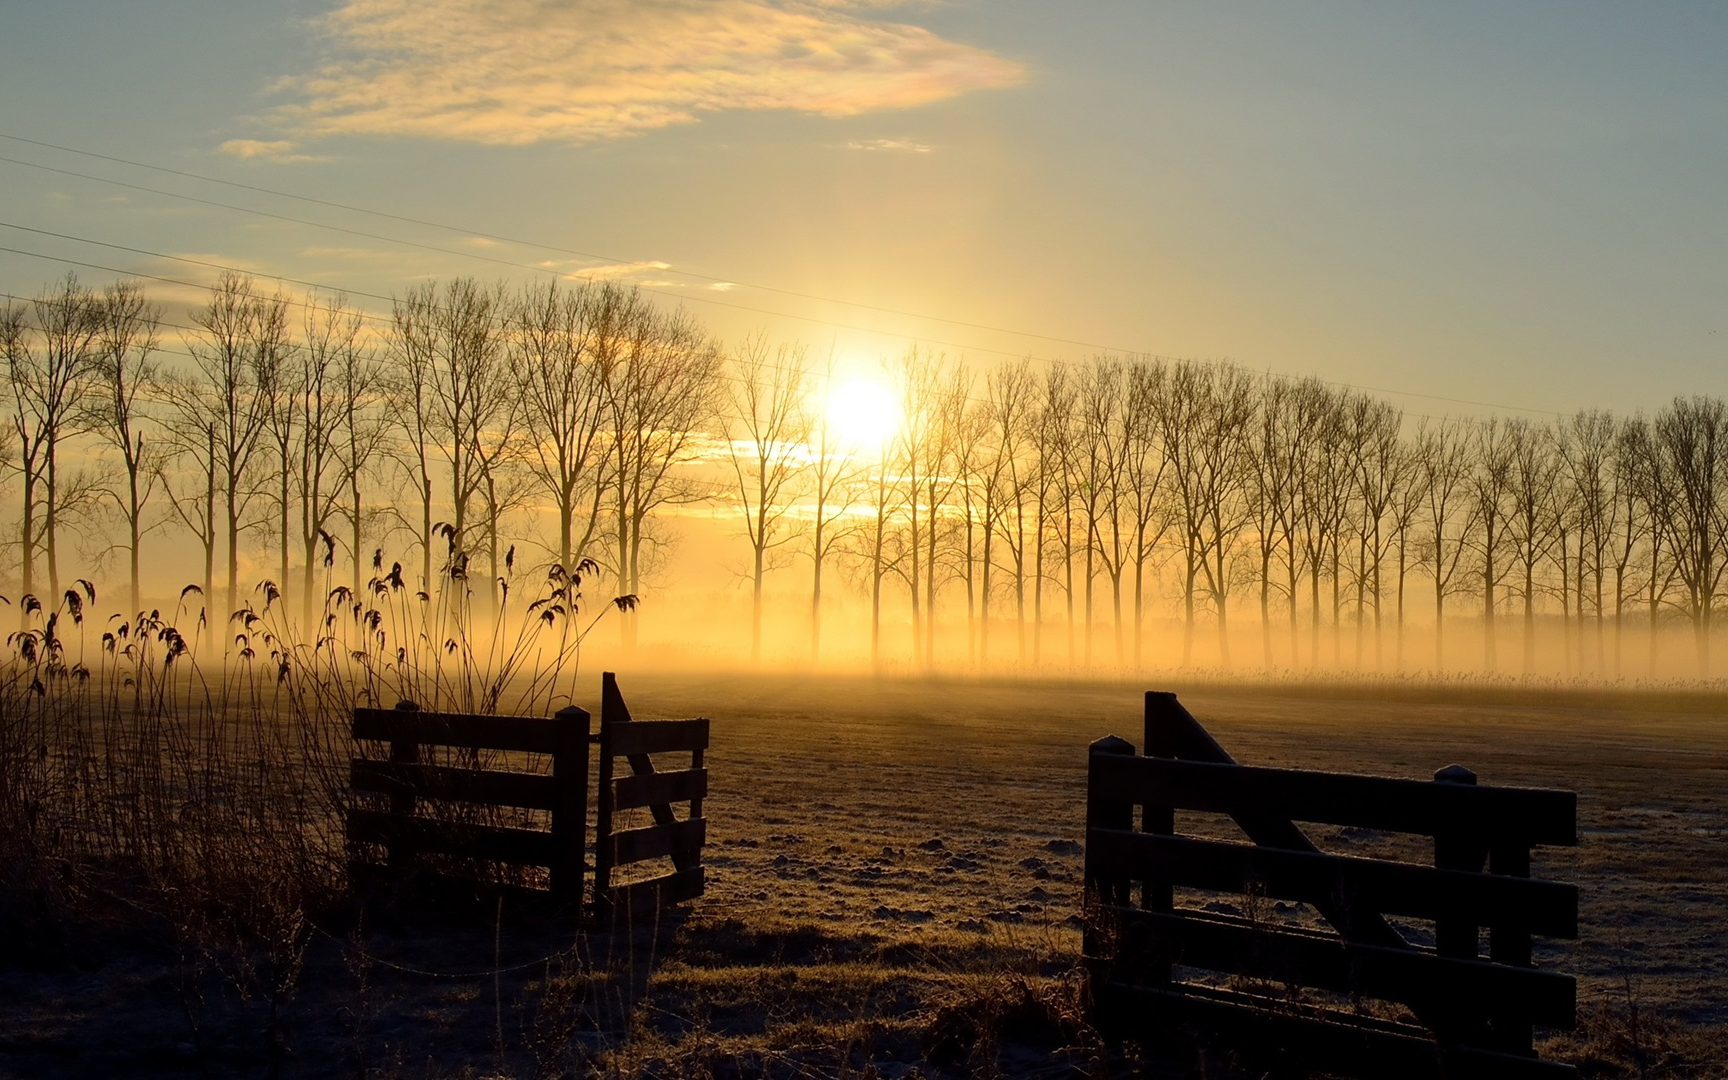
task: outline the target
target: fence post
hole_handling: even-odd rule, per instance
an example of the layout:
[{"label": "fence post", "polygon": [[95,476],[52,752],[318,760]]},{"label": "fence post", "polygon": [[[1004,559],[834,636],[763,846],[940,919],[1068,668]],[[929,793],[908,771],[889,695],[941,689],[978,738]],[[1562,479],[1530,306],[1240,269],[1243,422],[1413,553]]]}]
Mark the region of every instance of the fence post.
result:
[{"label": "fence post", "polygon": [[1106,864],[1091,839],[1092,829],[1132,830],[1133,824],[1133,803],[1100,798],[1092,772],[1099,754],[1133,756],[1134,746],[1118,736],[1107,736],[1089,744],[1086,814],[1087,841],[1084,853],[1083,876],[1085,901],[1088,909],[1083,931],[1083,955],[1086,959],[1090,992],[1101,1028],[1113,1028],[1115,1005],[1106,991],[1112,981],[1110,971],[1120,950],[1121,923],[1106,910],[1109,905],[1125,906],[1129,903],[1128,880],[1119,863]]},{"label": "fence post", "polygon": [[[1437,830],[1435,837],[1435,864],[1438,869],[1464,871],[1476,873],[1481,871],[1485,855],[1480,838],[1452,830]],[[1436,919],[1436,951],[1442,956],[1473,959],[1479,956],[1478,926],[1453,918]],[[1436,771],[1433,778],[1436,783],[1476,785],[1476,774],[1462,765],[1453,764]]]},{"label": "fence post", "polygon": [[[1437,829],[1434,837],[1435,865],[1438,869],[1481,873],[1486,855],[1480,837],[1452,829]],[[1479,926],[1456,917],[1442,917],[1435,920],[1435,949],[1438,956],[1473,960],[1479,958]],[[1444,1041],[1481,1035],[1480,1031],[1470,1032],[1461,1030],[1454,1010],[1442,1008],[1431,1020],[1424,1017]],[[1459,764],[1452,764],[1435,771],[1433,779],[1436,784],[1476,785],[1477,777],[1473,771]]]},{"label": "fence post", "polygon": [[[1498,921],[1490,926],[1490,957],[1493,962],[1522,967],[1532,967],[1532,936],[1527,924]],[[1533,1026],[1529,1016],[1514,1008],[1494,1013],[1491,1020],[1495,1049],[1527,1055],[1533,1053]],[[1494,839],[1489,848],[1489,869],[1491,873],[1526,878],[1530,876],[1531,860],[1529,843],[1520,836],[1501,836]]]},{"label": "fence post", "polygon": [[[407,783],[401,783],[393,790],[390,797],[390,808],[393,815],[411,817],[415,813],[417,802],[413,789]],[[386,863],[394,871],[404,871],[413,863],[415,852],[412,847],[402,841],[394,841],[386,845]],[[413,739],[393,739],[390,744],[389,760],[394,763],[414,764],[419,761],[418,742]],[[418,706],[414,701],[398,700],[394,710],[405,713],[418,713]]]},{"label": "fence post", "polygon": [[[1087,891],[1094,893],[1103,901],[1116,904],[1127,904],[1129,900],[1126,877],[1118,866],[1105,866],[1089,843],[1085,853],[1084,876]],[[1133,828],[1132,803],[1103,799],[1095,793],[1094,784],[1088,783],[1086,824],[1088,831],[1096,828],[1127,831]],[[1132,756],[1135,748],[1128,741],[1115,736],[1107,736],[1089,744],[1089,762],[1093,755],[1108,754]]]},{"label": "fence post", "polygon": [[557,731],[552,771],[556,794],[551,816],[551,831],[558,851],[550,873],[551,892],[558,903],[572,907],[580,915],[582,907],[585,866],[586,821],[588,797],[587,790],[591,717],[587,711],[573,705],[558,711],[553,720]]},{"label": "fence post", "polygon": [[629,719],[611,673],[603,673],[602,713],[599,725],[596,832],[595,836],[594,907],[597,913],[604,914],[610,911],[610,894],[613,857],[612,838],[615,794],[613,785],[614,757],[612,752],[613,736],[616,725]]},{"label": "fence post", "polygon": [[[1178,758],[1183,742],[1192,740],[1194,723],[1191,716],[1180,706],[1174,693],[1148,691],[1145,696],[1144,743],[1146,756],[1173,759]],[[1173,835],[1175,830],[1175,812],[1172,806],[1147,802],[1142,806],[1142,832],[1162,835]],[[1141,907],[1150,910],[1168,913],[1173,910],[1173,888],[1167,879],[1155,880],[1150,877],[1142,882]]]}]

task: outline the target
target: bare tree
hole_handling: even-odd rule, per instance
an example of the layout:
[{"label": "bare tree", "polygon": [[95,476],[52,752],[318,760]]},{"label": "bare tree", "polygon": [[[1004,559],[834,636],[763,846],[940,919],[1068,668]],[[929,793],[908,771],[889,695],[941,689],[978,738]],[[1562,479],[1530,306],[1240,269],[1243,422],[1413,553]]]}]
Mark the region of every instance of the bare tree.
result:
[{"label": "bare tree", "polygon": [[278,563],[276,581],[283,597],[290,605],[294,589],[290,574],[290,552],[295,543],[295,530],[291,523],[295,505],[296,445],[312,437],[301,428],[307,418],[301,408],[302,398],[308,389],[309,379],[305,355],[293,343],[264,358],[258,367],[256,393],[261,403],[263,418],[261,439],[273,454],[273,462],[266,474],[270,482],[268,496],[275,512],[274,530],[277,542]]},{"label": "bare tree", "polygon": [[[1577,557],[1575,570],[1578,583],[1575,591],[1580,632],[1587,616],[1586,601],[1595,624],[1595,666],[1598,671],[1606,669],[1606,628],[1605,577],[1622,507],[1617,488],[1615,452],[1618,425],[1610,414],[1600,409],[1576,413],[1561,424],[1557,435],[1560,467],[1564,472],[1569,497],[1576,514]],[[1584,651],[1580,633],[1580,655]]]},{"label": "bare tree", "polygon": [[1421,516],[1427,531],[1423,539],[1422,562],[1427,566],[1434,588],[1435,638],[1434,642],[1435,670],[1444,670],[1445,599],[1458,588],[1456,577],[1465,549],[1465,539],[1473,530],[1477,505],[1467,497],[1467,483],[1471,467],[1471,448],[1465,432],[1452,422],[1444,421],[1421,427],[1416,438],[1419,482],[1422,495]]},{"label": "bare tree", "polygon": [[[1519,570],[1523,625],[1523,668],[1526,673],[1534,673],[1536,661],[1535,596],[1538,589],[1537,569],[1548,557],[1559,538],[1560,520],[1555,489],[1559,479],[1559,462],[1548,430],[1518,418],[1507,424],[1510,466],[1505,523],[1514,565]],[[1562,590],[1566,580],[1562,569]]]},{"label": "bare tree", "polygon": [[[706,493],[676,471],[686,462],[697,434],[713,415],[721,367],[720,352],[708,341],[698,324],[681,312],[662,314],[632,294],[632,302],[611,314],[599,330],[617,356],[608,364],[607,411],[613,563],[620,596],[638,596],[643,582],[645,545],[650,544],[649,517],[665,505],[699,500]],[[619,622],[626,647],[635,645],[638,615],[627,609]]]},{"label": "bare tree", "polygon": [[[399,465],[416,487],[420,513],[415,532],[422,557],[423,589],[431,589],[435,504],[449,509],[449,528],[443,532],[448,560],[443,570],[453,581],[466,581],[476,540],[486,542],[492,568],[488,592],[497,607],[498,520],[509,503],[499,490],[500,468],[513,447],[514,382],[506,373],[506,297],[502,285],[484,286],[470,278],[455,278],[441,288],[432,281],[412,289],[394,304],[391,341],[397,383],[391,394],[392,418],[402,439],[396,450]],[[452,598],[465,603],[466,586]],[[436,484],[444,485],[444,499],[439,501]]]},{"label": "bare tree", "polygon": [[1513,432],[1516,425],[1494,416],[1477,427],[1471,442],[1471,467],[1465,482],[1472,505],[1472,520],[1476,529],[1463,535],[1475,558],[1481,584],[1484,668],[1492,673],[1497,667],[1496,627],[1498,614],[1498,587],[1507,570],[1505,551],[1508,540],[1508,502],[1513,483],[1515,436]]},{"label": "bare tree", "polygon": [[1302,545],[1301,560],[1308,568],[1310,603],[1310,665],[1319,666],[1323,612],[1321,582],[1328,577],[1331,583],[1331,623],[1334,663],[1341,659],[1340,644],[1341,583],[1340,564],[1341,537],[1348,517],[1352,471],[1347,455],[1334,452],[1335,447],[1347,444],[1344,398],[1315,378],[1302,380],[1297,389],[1296,424],[1309,433],[1301,469],[1297,472],[1299,529]]},{"label": "bare tree", "polygon": [[161,479],[162,453],[150,428],[143,404],[161,392],[161,370],[152,355],[159,345],[160,308],[147,300],[139,283],[127,281],[108,286],[101,302],[101,327],[95,349],[95,375],[85,407],[88,427],[119,459],[119,474],[101,490],[124,522],[131,612],[141,611],[141,540],[152,526],[145,521],[149,505]]},{"label": "bare tree", "polygon": [[508,379],[501,376],[489,385],[488,419],[474,431],[473,459],[478,480],[479,533],[485,544],[488,569],[488,597],[491,613],[499,618],[503,611],[503,591],[508,585],[502,574],[512,568],[514,544],[506,548],[505,519],[526,505],[532,493],[532,481],[521,467],[527,454],[526,412],[520,396],[514,393]]},{"label": "bare tree", "polygon": [[904,505],[904,493],[896,465],[897,447],[885,441],[880,447],[865,476],[868,524],[859,539],[861,560],[868,576],[871,614],[870,645],[872,668],[879,674],[882,669],[882,629],[885,583],[890,576],[898,572],[902,553],[895,542],[896,522]]},{"label": "bare tree", "polygon": [[989,584],[989,573],[986,556],[990,543],[993,493],[984,479],[988,473],[990,421],[986,408],[973,400],[971,376],[962,374],[956,392],[951,393],[947,401],[951,451],[951,470],[955,478],[953,490],[958,503],[955,509],[959,519],[955,526],[954,576],[962,581],[966,595],[967,653],[969,662],[977,663],[980,653],[979,592]]},{"label": "bare tree", "polygon": [[1627,520],[1636,520],[1643,526],[1641,538],[1628,538],[1625,559],[1630,560],[1634,553],[1643,554],[1643,580],[1639,585],[1647,616],[1648,673],[1653,676],[1659,671],[1660,641],[1663,605],[1667,603],[1676,573],[1677,559],[1670,553],[1680,544],[1677,532],[1677,487],[1667,467],[1652,422],[1639,415],[1624,427],[1620,445],[1627,477],[1628,498],[1632,505]]},{"label": "bare tree", "polygon": [[1300,547],[1295,537],[1299,494],[1299,475],[1306,461],[1306,429],[1296,421],[1297,391],[1295,384],[1271,377],[1261,385],[1262,400],[1246,447],[1250,460],[1248,507],[1256,539],[1263,666],[1274,667],[1272,603],[1275,564],[1282,555],[1285,571],[1283,589],[1289,609],[1290,646],[1294,668],[1297,648],[1296,589]]},{"label": "bare tree", "polygon": [[1642,493],[1642,464],[1648,441],[1648,424],[1640,417],[1617,424],[1615,432],[1613,473],[1619,522],[1613,533],[1615,647],[1614,669],[1617,678],[1623,673],[1626,607],[1635,599],[1634,561],[1641,543],[1654,549],[1660,538],[1647,517],[1648,507]]},{"label": "bare tree", "polygon": [[1073,472],[1074,446],[1072,418],[1076,400],[1074,382],[1067,367],[1054,363],[1045,369],[1041,395],[1032,419],[1037,456],[1037,467],[1032,489],[1036,505],[1034,609],[1034,665],[1042,664],[1045,582],[1053,580],[1048,569],[1052,556],[1045,551],[1053,539],[1061,558],[1061,580],[1066,604],[1067,660],[1072,666],[1075,651],[1073,567],[1074,535],[1073,521],[1075,481]]},{"label": "bare tree", "polygon": [[[360,517],[358,494],[360,473],[377,439],[377,425],[364,415],[373,377],[364,343],[362,317],[339,295],[309,299],[305,306],[302,346],[293,365],[293,438],[289,444],[294,482],[291,493],[299,511],[294,533],[302,558],[301,600],[303,633],[314,638],[319,633],[315,621],[321,591],[316,568],[333,564],[336,543],[331,531],[342,517]],[[349,541],[354,562],[360,562],[360,542],[356,532]]]},{"label": "bare tree", "polygon": [[1018,360],[1000,366],[987,373],[982,411],[986,430],[987,447],[978,478],[985,495],[982,564],[983,623],[980,644],[980,657],[988,663],[993,573],[996,566],[995,539],[1000,536],[1012,579],[1020,662],[1026,661],[1027,488],[1032,470],[1027,456],[1036,449],[1030,442],[1029,422],[1034,406],[1037,379],[1028,360]]},{"label": "bare tree", "polygon": [[765,575],[779,566],[775,555],[796,536],[790,496],[797,480],[808,466],[806,442],[811,424],[805,407],[809,370],[803,346],[782,346],[772,351],[763,336],[755,336],[747,340],[732,360],[733,377],[728,384],[730,408],[721,412],[721,428],[727,441],[736,497],[752,552],[751,581],[752,590],[751,661],[760,661]]},{"label": "bare tree", "polygon": [[573,290],[551,283],[523,291],[514,308],[516,331],[511,340],[512,357],[529,435],[525,457],[528,472],[550,503],[559,527],[555,551],[559,566],[569,575],[586,555],[600,525],[604,459],[601,436],[606,413],[607,360],[610,356],[599,333],[607,311],[628,302],[627,294],[616,284],[604,283]]},{"label": "bare tree", "polygon": [[1131,530],[1124,531],[1125,485],[1129,449],[1125,402],[1126,377],[1123,363],[1114,357],[1098,357],[1081,367],[1077,378],[1079,414],[1075,419],[1076,457],[1081,481],[1075,494],[1084,527],[1084,655],[1088,668],[1094,663],[1095,589],[1100,564],[1112,585],[1117,663],[1123,662],[1125,649],[1121,601],[1123,577],[1130,559]]},{"label": "bare tree", "polygon": [[1356,631],[1356,667],[1362,667],[1366,601],[1372,597],[1375,667],[1383,666],[1383,567],[1398,526],[1392,512],[1398,489],[1407,483],[1408,459],[1401,444],[1402,414],[1396,407],[1363,394],[1352,394],[1349,420],[1356,487],[1354,500],[1357,559],[1355,569]]},{"label": "bare tree", "polygon": [[[191,315],[200,332],[188,342],[195,369],[190,379],[181,381],[174,396],[176,440],[199,462],[204,476],[204,509],[188,513],[188,495],[176,499],[182,519],[203,533],[208,564],[218,535],[224,540],[227,559],[226,613],[238,609],[240,540],[242,532],[257,524],[248,517],[254,494],[251,483],[258,448],[265,429],[268,402],[261,390],[261,379],[274,369],[289,346],[285,298],[259,295],[251,278],[225,272],[213,287],[206,305]],[[222,501],[219,531],[213,505],[218,493]]]},{"label": "bare tree", "polygon": [[944,358],[913,346],[900,361],[901,424],[895,444],[895,464],[904,488],[909,535],[908,562],[897,564],[908,584],[913,624],[913,652],[920,663],[928,663],[933,626],[932,612],[936,577],[934,564],[938,513],[953,478],[944,475],[947,433],[943,409]]},{"label": "bare tree", "polygon": [[1172,493],[1184,542],[1184,665],[1191,663],[1197,607],[1202,588],[1216,618],[1221,664],[1229,665],[1228,600],[1235,578],[1236,542],[1250,521],[1247,493],[1251,464],[1247,451],[1247,439],[1257,402],[1252,378],[1236,367],[1183,360],[1174,367],[1160,422],[1160,439],[1170,460]]},{"label": "bare tree", "polygon": [[431,283],[411,291],[393,304],[389,344],[390,360],[385,385],[385,410],[392,437],[387,445],[388,453],[414,491],[415,520],[409,521],[401,501],[393,504],[393,512],[412,529],[421,559],[420,591],[430,593],[434,581],[432,567],[435,495],[434,448],[438,436],[436,366],[438,361],[437,288]]},{"label": "bare tree", "polygon": [[80,431],[87,414],[79,408],[79,389],[95,364],[103,322],[100,300],[70,273],[58,283],[37,296],[27,310],[8,306],[0,317],[0,347],[4,348],[13,402],[12,425],[17,436],[22,492],[20,527],[22,593],[35,593],[38,554],[46,560],[50,591],[57,600],[60,591],[58,538],[61,519],[68,508],[61,466],[61,445]]},{"label": "bare tree", "polygon": [[[809,434],[811,459],[808,470],[811,508],[809,556],[812,564],[811,593],[811,660],[819,660],[821,653],[824,572],[831,559],[841,551],[855,528],[847,524],[847,515],[855,501],[854,486],[862,477],[864,466],[847,448],[841,446],[826,410],[819,410],[810,418]],[[824,372],[824,383],[833,385],[834,367],[831,357]]]},{"label": "bare tree", "polygon": [[1124,408],[1125,437],[1127,441],[1124,477],[1133,529],[1133,661],[1137,667],[1142,663],[1147,571],[1171,522],[1165,490],[1170,474],[1170,462],[1159,438],[1159,417],[1168,384],[1168,370],[1162,361],[1141,357],[1129,363]]},{"label": "bare tree", "polygon": [[1714,608],[1727,562],[1723,541],[1728,530],[1728,422],[1728,403],[1709,397],[1681,397],[1657,414],[1651,426],[1652,479],[1671,512],[1670,552],[1676,574],[1685,593],[1684,609],[1693,629],[1698,675],[1709,677],[1711,664],[1710,647]]},{"label": "bare tree", "polygon": [[214,595],[215,557],[221,529],[217,511],[219,458],[216,437],[214,394],[201,380],[173,371],[165,376],[171,405],[164,419],[174,462],[187,464],[189,475],[181,477],[174,471],[164,471],[165,486],[175,518],[195,537],[201,549],[203,570],[200,592],[200,624],[206,623]]},{"label": "bare tree", "polygon": [[342,496],[337,513],[346,528],[351,570],[350,589],[360,596],[365,568],[363,533],[368,516],[364,482],[387,447],[390,429],[380,396],[386,384],[375,343],[363,336],[352,339],[336,338],[342,343],[335,356],[333,442],[336,446],[338,469],[335,487],[340,487]]},{"label": "bare tree", "polygon": [[1397,451],[1400,459],[1398,470],[1400,481],[1392,490],[1388,522],[1397,550],[1396,567],[1394,575],[1396,588],[1395,643],[1395,665],[1398,671],[1404,670],[1407,605],[1407,581],[1411,563],[1410,556],[1416,522],[1424,501],[1424,487],[1419,444],[1400,440]]}]

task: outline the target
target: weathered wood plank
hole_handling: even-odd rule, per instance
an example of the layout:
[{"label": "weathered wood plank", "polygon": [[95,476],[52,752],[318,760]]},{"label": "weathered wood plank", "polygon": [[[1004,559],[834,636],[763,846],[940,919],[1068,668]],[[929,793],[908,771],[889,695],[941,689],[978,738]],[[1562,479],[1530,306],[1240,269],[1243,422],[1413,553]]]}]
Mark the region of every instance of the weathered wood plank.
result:
[{"label": "weathered wood plank", "polygon": [[556,804],[557,787],[552,777],[490,770],[457,768],[411,763],[356,759],[351,762],[350,784],[354,789],[393,795],[407,793],[415,796],[535,809],[552,810]]},{"label": "weathered wood plank", "polygon": [[607,893],[609,906],[614,915],[641,914],[701,897],[705,886],[705,868],[696,866],[660,877],[611,888]]},{"label": "weathered wood plank", "polygon": [[[1159,969],[1171,963],[1421,1006],[1458,1007],[1483,1019],[1496,1011],[1512,1009],[1538,1024],[1569,1029],[1576,1023],[1576,980],[1569,975],[1471,960],[1450,959],[1431,953],[1349,944],[1336,937],[1198,912],[1172,914],[1116,907],[1103,913],[1120,928],[1118,961],[1139,972],[1145,956]],[[1157,983],[1156,971],[1148,979]]]},{"label": "weathered wood plank", "polygon": [[1487,842],[1562,845],[1576,845],[1576,793],[1571,791],[1432,783],[1423,781],[1154,758],[1109,755],[1093,760],[1089,784],[1105,799],[1235,815],[1278,814],[1289,819],[1429,835],[1441,833],[1472,834]]},{"label": "weathered wood plank", "polygon": [[[1144,730],[1146,755],[1228,765],[1238,764],[1179,702],[1175,694],[1148,691],[1145,696]],[[1319,911],[1347,940],[1390,948],[1408,948],[1408,943],[1376,912],[1328,898],[1315,903]],[[1319,849],[1290,817],[1273,812],[1235,814],[1231,816],[1254,843],[1274,848],[1313,852]]]},{"label": "weathered wood plank", "polygon": [[617,867],[654,858],[686,855],[693,861],[705,842],[705,818],[619,831],[611,835],[605,842],[610,844],[612,851],[611,865]]},{"label": "weathered wood plank", "polygon": [[409,741],[427,744],[551,754],[557,747],[557,727],[550,718],[424,712],[390,709],[356,708],[351,730],[354,738],[365,740]]},{"label": "weathered wood plank", "polygon": [[611,753],[616,756],[629,756],[668,752],[688,752],[708,747],[710,722],[707,718],[683,720],[632,721],[611,727]]},{"label": "weathered wood plank", "polygon": [[1435,869],[1426,866],[1097,828],[1088,830],[1088,846],[1096,845],[1101,869],[1113,866],[1133,879],[1169,880],[1175,884],[1229,892],[1256,892],[1268,897],[1316,903],[1354,898],[1347,906],[1426,919],[1457,917],[1485,925],[1514,921],[1535,933],[1564,938],[1577,937],[1578,889],[1570,884]]},{"label": "weathered wood plank", "polygon": [[708,790],[708,775],[705,767],[671,772],[643,774],[620,778],[615,781],[614,809],[620,810],[673,802],[700,801]]},{"label": "weathered wood plank", "polygon": [[350,808],[347,817],[347,836],[353,841],[388,845],[468,859],[481,859],[529,865],[549,866],[558,854],[555,840],[549,832],[457,822],[442,822],[421,818],[406,818],[385,812]]}]

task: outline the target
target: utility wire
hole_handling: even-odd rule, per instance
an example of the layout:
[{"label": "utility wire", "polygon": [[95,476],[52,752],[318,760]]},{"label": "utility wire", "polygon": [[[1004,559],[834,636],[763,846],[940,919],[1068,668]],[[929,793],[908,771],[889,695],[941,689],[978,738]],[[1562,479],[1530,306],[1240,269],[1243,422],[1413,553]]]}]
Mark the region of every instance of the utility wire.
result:
[{"label": "utility wire", "polygon": [[[374,216],[449,232],[615,264],[642,265],[642,260],[626,259],[442,223],[205,175],[93,152],[0,132],[0,138],[112,162],[366,215]],[[667,266],[662,271],[696,280],[751,289],[802,299],[1003,334],[1113,352],[1132,352],[1137,351],[1072,339],[956,320],[934,315],[868,304],[682,270]]]},{"label": "utility wire", "polygon": [[[226,264],[180,256],[1,221],[0,226],[39,235],[212,269],[296,285],[322,292],[338,292],[394,304],[397,298],[375,293],[342,289],[308,280],[251,271]],[[1562,417],[1564,413],[1372,387],[1313,377],[1325,385],[1367,392],[1399,395],[1478,407]],[[207,287],[198,283],[38,253],[1,245],[0,251],[18,255],[195,288]],[[1050,359],[1029,354],[889,334],[909,341],[1004,356],[1054,362]],[[355,314],[366,321],[390,324],[393,317],[355,308]],[[799,316],[781,316],[870,333],[883,332]],[[1266,377],[1297,383],[1305,378],[1267,371]],[[1135,353],[1155,360],[1174,362],[1181,358],[1149,353]],[[759,310],[698,297],[687,298],[753,311]],[[309,302],[283,297],[283,302],[300,307],[310,307]],[[508,326],[509,321],[500,317],[497,324]],[[1426,414],[1412,414],[1423,418],[1440,419]],[[979,400],[969,395],[968,400],[978,404]]]},{"label": "utility wire", "polygon": [[[1161,354],[862,303],[715,276],[512,237],[206,175],[0,132],[0,138],[86,157],[439,230],[626,266],[653,266],[656,270],[710,283],[732,285],[790,297],[1013,336],[1168,361],[1180,358]],[[571,276],[565,271],[422,243],[157,189],[2,156],[0,161],[283,221],[521,269]],[[639,286],[658,293],[742,311],[970,351],[1017,358],[1027,353],[918,337],[812,317],[778,312],[691,294],[673,293],[650,286]],[[1563,412],[1351,383],[1338,380],[1318,379],[1325,385],[1475,407],[1561,417]],[[355,293],[381,299],[375,294]]]}]

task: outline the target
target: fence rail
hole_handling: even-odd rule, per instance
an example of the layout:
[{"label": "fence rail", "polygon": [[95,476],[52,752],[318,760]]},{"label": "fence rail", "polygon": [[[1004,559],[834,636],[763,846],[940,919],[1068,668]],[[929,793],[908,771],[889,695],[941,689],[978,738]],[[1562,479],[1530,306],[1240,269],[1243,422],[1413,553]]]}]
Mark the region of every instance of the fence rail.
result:
[{"label": "fence rail", "polygon": [[[1364,1076],[1571,1076],[1571,1068],[1539,1060],[1532,1051],[1533,1025],[1568,1029],[1577,1020],[1575,979],[1531,966],[1532,936],[1577,937],[1577,888],[1530,877],[1530,847],[1576,843],[1576,796],[1573,792],[1479,786],[1470,771],[1452,765],[1432,782],[1239,766],[1170,694],[1147,694],[1144,758],[1115,736],[1093,743],[1089,757],[1086,881],[1092,904],[1085,946],[1099,1021],[1119,1036],[1171,1024],[1239,1034],[1247,1043],[1317,1068]],[[1434,865],[1323,852],[1298,821],[1433,837]],[[1177,812],[1228,815],[1251,843],[1182,835]],[[1417,947],[1386,917],[1433,920],[1434,948]],[[1310,905],[1326,922],[1318,927],[1272,916],[1276,900]],[[1179,890],[1235,897],[1234,915],[1177,900]],[[1481,955],[1479,933],[1488,928],[1489,955]],[[1363,998],[1383,1004],[1365,1011]]]}]

